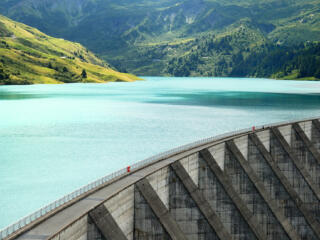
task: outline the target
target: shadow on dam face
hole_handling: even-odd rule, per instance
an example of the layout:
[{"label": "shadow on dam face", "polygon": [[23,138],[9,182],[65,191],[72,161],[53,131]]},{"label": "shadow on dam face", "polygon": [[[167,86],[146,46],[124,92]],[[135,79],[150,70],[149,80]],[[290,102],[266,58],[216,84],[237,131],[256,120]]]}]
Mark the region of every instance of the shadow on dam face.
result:
[{"label": "shadow on dam face", "polygon": [[134,169],[129,173],[124,173],[58,208],[27,224],[23,227],[0,239],[47,239],[60,240],[64,239],[81,240],[179,240],[183,239],[190,240],[231,240],[277,240],[302,239],[313,240],[320,239],[320,121],[315,119],[301,121],[254,129],[190,145],[182,151],[163,156]]}]

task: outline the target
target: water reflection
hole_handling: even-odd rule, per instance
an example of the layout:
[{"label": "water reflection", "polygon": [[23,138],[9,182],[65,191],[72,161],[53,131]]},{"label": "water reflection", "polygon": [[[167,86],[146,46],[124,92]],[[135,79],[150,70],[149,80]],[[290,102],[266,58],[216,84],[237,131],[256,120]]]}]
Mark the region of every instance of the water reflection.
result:
[{"label": "water reflection", "polygon": [[0,91],[0,101],[3,100],[21,100],[36,99],[49,97],[47,95],[37,94],[32,94],[16,92],[12,92],[1,90]]},{"label": "water reflection", "polygon": [[310,109],[315,108],[319,108],[320,100],[320,94],[303,94],[281,93],[268,93],[260,92],[256,93],[252,92],[237,92],[233,91],[231,92],[226,91],[222,92],[207,92],[187,93],[159,94],[157,99],[151,100],[147,102],[154,103],[164,104],[185,105],[208,106],[223,107],[255,107],[278,108],[290,108],[294,109],[301,108],[306,108]]}]

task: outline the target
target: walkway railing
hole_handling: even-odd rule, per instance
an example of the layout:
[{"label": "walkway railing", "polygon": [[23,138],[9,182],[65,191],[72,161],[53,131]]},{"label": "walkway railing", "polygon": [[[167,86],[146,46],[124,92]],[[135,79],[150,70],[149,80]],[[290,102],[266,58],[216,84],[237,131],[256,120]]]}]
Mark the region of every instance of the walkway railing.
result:
[{"label": "walkway railing", "polygon": [[[55,210],[59,207],[92,190],[97,189],[109,182],[120,176],[124,176],[128,173],[126,168],[113,173],[108,175],[81,188],[61,198],[50,204],[27,216],[0,231],[0,240],[2,240],[8,237],[29,224],[34,222],[45,215],[50,213]],[[135,164],[131,166],[131,171],[138,169],[153,163],[170,157],[197,147],[218,141],[233,136],[249,133],[254,129],[249,128],[227,133],[197,141],[165,152],[146,159]],[[271,127],[282,125],[291,124],[295,122],[311,121],[318,118],[309,118],[298,121],[285,121],[274,124],[271,124],[255,127],[255,131]]]}]

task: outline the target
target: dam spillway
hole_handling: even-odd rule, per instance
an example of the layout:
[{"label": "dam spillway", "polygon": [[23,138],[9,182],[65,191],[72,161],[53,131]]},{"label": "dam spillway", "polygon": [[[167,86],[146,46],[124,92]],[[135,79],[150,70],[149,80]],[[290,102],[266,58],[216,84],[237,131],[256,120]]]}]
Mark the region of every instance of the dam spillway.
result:
[{"label": "dam spillway", "polygon": [[229,134],[195,143],[133,166],[131,172],[121,171],[106,181],[99,181],[77,194],[73,195],[61,204],[55,203],[49,209],[45,208],[33,217],[26,218],[0,232],[0,239],[11,240],[15,239],[86,240],[155,240],[184,239],[188,240],[217,239],[223,240],[258,239],[274,240],[291,239],[320,239],[320,119],[309,119],[301,121],[264,126]]}]

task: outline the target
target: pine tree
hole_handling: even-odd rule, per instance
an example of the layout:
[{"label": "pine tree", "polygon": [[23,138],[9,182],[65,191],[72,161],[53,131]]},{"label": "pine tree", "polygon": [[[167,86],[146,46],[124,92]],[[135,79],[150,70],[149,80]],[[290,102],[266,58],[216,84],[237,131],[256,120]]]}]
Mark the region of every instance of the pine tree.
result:
[{"label": "pine tree", "polygon": [[0,80],[4,80],[9,79],[9,76],[1,67],[0,65]]},{"label": "pine tree", "polygon": [[84,68],[81,74],[82,79],[83,78],[87,78],[87,74],[85,69]]}]

